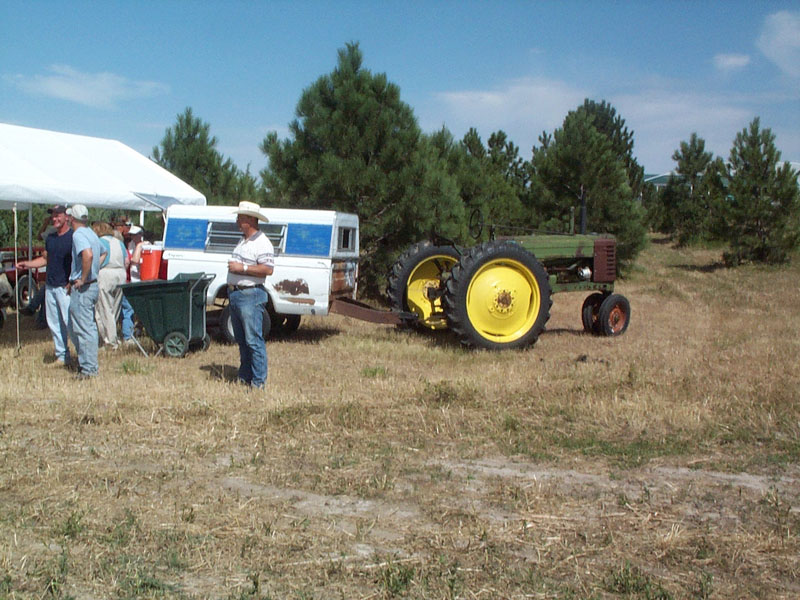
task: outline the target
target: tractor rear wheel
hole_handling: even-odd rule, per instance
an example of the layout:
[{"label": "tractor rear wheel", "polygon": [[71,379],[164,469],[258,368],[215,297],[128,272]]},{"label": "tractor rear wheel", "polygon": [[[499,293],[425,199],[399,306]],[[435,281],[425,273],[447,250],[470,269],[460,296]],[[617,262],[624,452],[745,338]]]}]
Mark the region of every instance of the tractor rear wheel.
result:
[{"label": "tractor rear wheel", "polygon": [[550,316],[551,291],[547,274],[535,256],[514,242],[506,241],[490,241],[475,247],[465,254],[453,268],[447,281],[444,301],[448,324],[464,345],[496,350],[526,347],[536,342]]},{"label": "tractor rear wheel", "polygon": [[631,311],[629,301],[624,296],[617,294],[612,294],[605,298],[599,308],[597,325],[599,334],[607,336],[617,336],[623,334],[626,330],[629,324]]},{"label": "tractor rear wheel", "polygon": [[396,311],[413,312],[419,317],[415,325],[421,329],[437,330],[447,328],[442,299],[444,293],[443,280],[460,258],[458,252],[453,246],[437,246],[428,241],[424,241],[415,244],[402,254],[393,266],[388,281],[387,294],[391,308]]}]

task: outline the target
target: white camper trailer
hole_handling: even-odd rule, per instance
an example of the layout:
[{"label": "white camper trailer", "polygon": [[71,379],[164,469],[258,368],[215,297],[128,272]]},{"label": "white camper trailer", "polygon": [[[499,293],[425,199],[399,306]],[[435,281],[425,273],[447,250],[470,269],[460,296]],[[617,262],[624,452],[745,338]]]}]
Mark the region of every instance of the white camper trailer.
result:
[{"label": "white camper trailer", "polygon": [[[269,238],[275,249],[275,269],[264,285],[269,297],[267,327],[271,324],[273,330],[291,331],[298,327],[301,315],[327,315],[336,299],[355,300],[359,250],[359,224],[357,215],[333,211],[265,208],[261,210],[268,219],[269,223],[260,223],[260,228]],[[235,206],[188,206],[174,205],[167,209],[161,260],[166,262],[166,278],[171,279],[179,273],[205,272],[216,275],[207,290],[207,305],[222,307],[220,327],[226,338],[233,339],[227,308],[227,263],[235,246],[241,237],[236,221]]]}]

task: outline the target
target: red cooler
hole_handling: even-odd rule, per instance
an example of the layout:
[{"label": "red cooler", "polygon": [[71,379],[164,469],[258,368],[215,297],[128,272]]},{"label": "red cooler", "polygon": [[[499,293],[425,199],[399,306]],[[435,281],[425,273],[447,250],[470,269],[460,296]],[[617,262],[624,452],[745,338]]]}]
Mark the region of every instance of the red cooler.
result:
[{"label": "red cooler", "polygon": [[144,244],[142,248],[140,270],[140,279],[143,281],[161,279],[166,279],[166,261],[162,261],[163,248],[161,244]]}]

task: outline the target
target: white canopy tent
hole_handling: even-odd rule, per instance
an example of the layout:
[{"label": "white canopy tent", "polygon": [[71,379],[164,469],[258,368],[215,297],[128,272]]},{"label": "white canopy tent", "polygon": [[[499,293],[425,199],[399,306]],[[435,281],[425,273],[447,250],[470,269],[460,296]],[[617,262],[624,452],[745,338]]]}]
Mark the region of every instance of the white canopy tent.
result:
[{"label": "white canopy tent", "polygon": [[122,211],[163,210],[172,204],[206,205],[205,196],[143,155],[116,140],[75,135],[0,123],[0,208],[27,208],[32,204],[74,204],[115,209]]},{"label": "white canopy tent", "polygon": [[[172,204],[206,205],[205,196],[143,155],[116,140],[76,135],[0,123],[0,209],[12,209],[14,213],[14,238],[17,234],[17,214],[20,209],[28,209],[28,247],[32,244],[31,208],[33,204],[66,205],[82,204],[91,207],[114,209],[121,212],[162,211]],[[17,348],[19,348],[19,312],[17,312]]]}]

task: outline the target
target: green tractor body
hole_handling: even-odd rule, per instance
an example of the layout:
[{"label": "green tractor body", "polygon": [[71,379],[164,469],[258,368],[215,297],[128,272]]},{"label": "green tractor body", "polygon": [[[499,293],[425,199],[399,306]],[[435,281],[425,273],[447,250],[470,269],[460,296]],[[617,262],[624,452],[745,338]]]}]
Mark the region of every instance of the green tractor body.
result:
[{"label": "green tractor body", "polygon": [[549,318],[553,294],[559,292],[592,292],[584,301],[581,311],[582,326],[587,333],[610,336],[621,335],[627,328],[630,317],[630,307],[626,297],[613,293],[616,276],[616,242],[612,237],[581,234],[536,234],[510,237],[499,237],[466,249],[454,245],[425,241],[413,245],[397,261],[390,272],[387,294],[393,310],[415,314],[416,318],[410,325],[419,330],[451,329],[465,346],[498,350],[528,347],[535,343]]},{"label": "green tractor body", "polygon": [[616,244],[613,238],[585,234],[567,235],[547,234],[545,235],[532,235],[501,239],[511,239],[533,254],[542,264],[547,271],[552,292],[583,291],[613,291],[616,277]]}]

